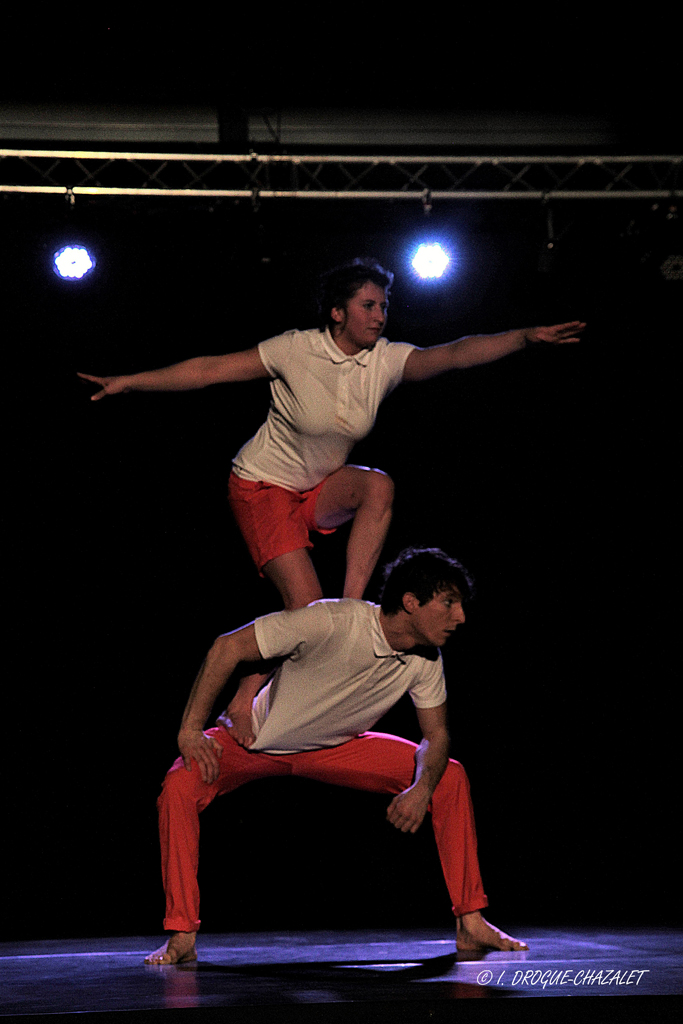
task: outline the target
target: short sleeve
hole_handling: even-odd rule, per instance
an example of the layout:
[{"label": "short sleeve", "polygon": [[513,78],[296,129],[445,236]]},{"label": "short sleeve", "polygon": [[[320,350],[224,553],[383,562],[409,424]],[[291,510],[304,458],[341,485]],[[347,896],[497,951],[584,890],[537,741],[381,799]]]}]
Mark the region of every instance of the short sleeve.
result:
[{"label": "short sleeve", "polygon": [[382,354],[383,359],[385,382],[385,396],[395,389],[402,381],[406,362],[411,352],[417,347],[409,343],[397,342],[387,342]]},{"label": "short sleeve", "polygon": [[295,659],[325,641],[332,632],[332,619],[325,602],[321,601],[299,609],[277,612],[256,619],[254,625],[257,644],[262,657],[266,660],[281,657],[291,657]]},{"label": "short sleeve", "polygon": [[280,376],[290,357],[294,336],[297,332],[292,330],[261,342],[257,346],[262,361],[270,376],[274,378]]},{"label": "short sleeve", "polygon": [[415,706],[419,708],[428,708],[437,707],[444,703],[447,697],[442,657],[439,651],[438,659],[434,661],[426,661],[418,679],[409,689],[410,696]]}]

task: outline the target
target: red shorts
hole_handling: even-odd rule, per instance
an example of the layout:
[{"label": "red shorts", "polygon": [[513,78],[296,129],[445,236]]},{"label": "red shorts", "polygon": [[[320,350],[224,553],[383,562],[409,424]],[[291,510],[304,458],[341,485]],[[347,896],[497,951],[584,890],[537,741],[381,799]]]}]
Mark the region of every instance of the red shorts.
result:
[{"label": "red shorts", "polygon": [[315,508],[318,497],[327,478],[319,483],[314,489],[303,492],[290,491],[274,484],[244,480],[231,471],[228,487],[228,497],[231,509],[260,575],[264,564],[279,556],[303,548],[313,548],[309,535],[310,531],[328,535],[336,530],[319,528],[315,521]]}]

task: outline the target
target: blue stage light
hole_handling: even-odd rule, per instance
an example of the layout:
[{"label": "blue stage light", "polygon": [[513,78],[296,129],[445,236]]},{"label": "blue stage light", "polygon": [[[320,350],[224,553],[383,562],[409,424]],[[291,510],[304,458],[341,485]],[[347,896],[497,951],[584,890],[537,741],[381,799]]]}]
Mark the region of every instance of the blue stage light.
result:
[{"label": "blue stage light", "polygon": [[53,268],[56,274],[64,279],[80,280],[95,267],[95,259],[83,246],[66,246],[55,253],[53,259]]},{"label": "blue stage light", "polygon": [[412,265],[417,274],[424,279],[441,278],[450,262],[450,258],[439,243],[420,244],[412,260]]}]

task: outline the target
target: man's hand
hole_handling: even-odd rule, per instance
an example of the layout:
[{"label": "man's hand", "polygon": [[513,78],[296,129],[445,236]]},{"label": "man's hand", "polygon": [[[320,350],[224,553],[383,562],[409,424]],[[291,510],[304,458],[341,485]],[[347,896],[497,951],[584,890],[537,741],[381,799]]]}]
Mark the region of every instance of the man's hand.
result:
[{"label": "man's hand", "polygon": [[223,748],[215,738],[198,729],[182,728],[178,736],[178,745],[185,767],[188,771],[192,770],[192,758],[198,765],[203,782],[211,784],[217,780],[219,773],[219,759],[222,754]]},{"label": "man's hand", "polygon": [[428,787],[418,782],[394,798],[387,809],[387,820],[398,829],[404,832],[415,833],[422,823],[427,812],[431,796]]},{"label": "man's hand", "polygon": [[575,343],[580,341],[579,335],[585,330],[586,322],[574,321],[563,324],[546,327],[529,328],[525,332],[525,339],[528,344],[542,342],[553,344]]}]

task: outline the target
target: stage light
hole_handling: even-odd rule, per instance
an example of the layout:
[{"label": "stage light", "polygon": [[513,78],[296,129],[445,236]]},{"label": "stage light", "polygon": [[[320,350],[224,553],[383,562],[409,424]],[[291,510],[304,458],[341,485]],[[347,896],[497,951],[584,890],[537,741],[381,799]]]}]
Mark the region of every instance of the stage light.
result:
[{"label": "stage light", "polygon": [[424,279],[441,278],[450,262],[450,258],[439,243],[423,243],[418,248],[411,262],[414,269],[419,276]]},{"label": "stage light", "polygon": [[80,280],[95,267],[95,259],[83,246],[66,246],[54,253],[53,262],[53,268],[56,274],[64,279]]}]

